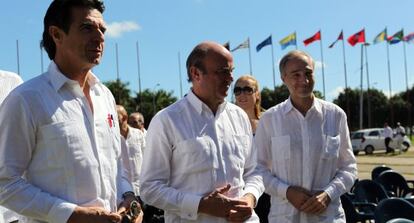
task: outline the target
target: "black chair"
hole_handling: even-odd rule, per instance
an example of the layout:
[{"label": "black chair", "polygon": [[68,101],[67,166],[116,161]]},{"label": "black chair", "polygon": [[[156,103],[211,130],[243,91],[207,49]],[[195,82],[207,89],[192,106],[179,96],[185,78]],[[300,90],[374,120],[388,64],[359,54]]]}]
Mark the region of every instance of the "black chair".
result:
[{"label": "black chair", "polygon": [[[352,202],[351,198],[346,194],[345,194],[340,197],[342,205],[343,208],[345,212],[346,222],[349,223],[366,222],[374,219],[374,211],[376,207],[376,205],[371,203]],[[370,212],[366,213],[361,209],[366,209],[370,207]]]},{"label": "black chair", "polygon": [[379,165],[381,166],[376,166],[371,172],[371,179],[374,180],[383,172],[389,170],[391,170],[391,168],[387,166],[383,165]]},{"label": "black chair", "polygon": [[380,202],[377,207],[375,211],[375,222],[378,223],[385,223],[390,220],[397,218],[403,218],[411,220],[414,220],[414,205],[413,205],[409,202],[401,198],[389,198],[391,199],[386,199]]},{"label": "black chair", "polygon": [[378,204],[381,201],[388,198],[387,191],[379,184],[378,183],[371,180],[362,180],[358,182],[358,183],[355,187],[354,191],[355,197],[355,201],[359,202],[372,203]]},{"label": "black chair", "polygon": [[414,190],[411,186],[411,189],[408,184],[413,184],[413,182],[411,181],[406,181],[404,177],[400,174],[392,170],[387,170],[382,173],[377,177],[375,181],[382,185],[393,197],[405,197],[409,195],[413,194]]}]

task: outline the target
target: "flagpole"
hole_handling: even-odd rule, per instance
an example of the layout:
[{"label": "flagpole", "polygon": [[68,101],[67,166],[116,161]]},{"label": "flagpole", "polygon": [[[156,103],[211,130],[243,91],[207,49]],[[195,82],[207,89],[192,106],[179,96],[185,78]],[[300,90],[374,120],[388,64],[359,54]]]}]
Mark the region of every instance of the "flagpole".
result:
[{"label": "flagpole", "polygon": [[20,73],[20,63],[19,48],[19,42],[20,41],[16,40],[16,47],[17,63],[17,71],[18,75],[22,75]]},{"label": "flagpole", "polygon": [[298,50],[297,41],[297,34],[295,30],[295,44],[296,50]]},{"label": "flagpole", "polygon": [[44,71],[43,60],[43,52],[42,45],[42,41],[40,41],[39,45],[40,51],[40,55],[41,69],[41,73],[45,72]]},{"label": "flagpole", "polygon": [[[389,42],[387,41],[386,43],[387,57],[388,76],[389,82],[389,101],[391,98],[391,75],[390,66],[389,49]],[[393,104],[392,106],[391,100],[390,103],[390,109],[391,123],[394,123]]]},{"label": "flagpole", "polygon": [[345,93],[347,108],[347,113],[348,125],[352,124],[351,123],[350,106],[349,97],[347,89],[348,88],[347,77],[346,59],[345,48],[345,41],[343,37],[343,30],[341,30],[342,36],[342,49],[343,57],[344,67],[345,85]]},{"label": "flagpole", "polygon": [[119,68],[118,53],[118,45],[119,44],[115,43],[116,53],[116,64],[117,78],[118,82],[120,77],[119,74]]},{"label": "flagpole", "polygon": [[250,76],[251,74],[253,77],[252,66],[251,55],[251,51],[250,38],[248,38],[249,57],[250,72]]},{"label": "flagpole", "polygon": [[[272,66],[273,78],[273,82],[274,90],[276,89],[275,78],[275,67],[274,52],[273,41],[271,41],[271,50]],[[270,36],[271,40],[272,40],[271,34]]]},{"label": "flagpole", "polygon": [[183,97],[182,88],[182,80],[181,67],[181,63],[180,52],[178,52],[178,59],[179,75],[179,81],[180,91],[180,95],[181,99]]},{"label": "flagpole", "polygon": [[368,61],[367,46],[369,46],[369,43],[365,43],[364,45],[363,43],[365,50],[365,61],[366,67],[367,85],[367,95],[368,113],[368,126],[370,129],[371,125],[371,114],[370,91],[369,71],[368,66]]},{"label": "flagpole", "polygon": [[410,127],[411,125],[411,111],[410,96],[408,80],[408,71],[407,66],[406,51],[406,47],[405,42],[406,41],[402,40],[403,44],[404,60],[405,73],[406,87],[407,96],[408,114],[408,123]]},{"label": "flagpole", "polygon": [[361,44],[361,67],[360,84],[360,119],[359,121],[360,129],[363,129],[363,44]]},{"label": "flagpole", "polygon": [[137,40],[136,42],[136,47],[137,63],[138,80],[138,85],[139,101],[139,110],[141,110],[142,101],[142,97],[141,93],[142,95],[141,82],[141,76],[140,65],[139,48],[139,44]]},{"label": "flagpole", "polygon": [[[323,99],[327,100],[326,99],[325,83],[324,67],[323,49],[322,42],[322,36],[321,34],[320,43],[321,56],[322,64],[322,70],[323,86]],[[320,30],[319,32],[321,32]]]}]

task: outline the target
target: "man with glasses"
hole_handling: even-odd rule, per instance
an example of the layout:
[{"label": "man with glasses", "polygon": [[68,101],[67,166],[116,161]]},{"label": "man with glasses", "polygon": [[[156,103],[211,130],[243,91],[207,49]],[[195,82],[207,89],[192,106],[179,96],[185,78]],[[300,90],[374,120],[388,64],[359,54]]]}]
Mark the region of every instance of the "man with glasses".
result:
[{"label": "man with glasses", "polygon": [[224,222],[230,221],[237,222],[260,222],[253,210],[256,202],[263,190],[263,185],[256,169],[256,152],[252,148],[252,132],[246,113],[240,108],[225,101],[232,80],[233,60],[231,53],[220,44],[213,42],[203,42],[196,46],[190,54],[187,60],[187,66],[188,80],[192,83],[192,87],[188,94],[182,99],[158,113],[152,120],[147,133],[147,149],[144,155],[141,184],[141,197],[145,202],[165,210],[165,222]]},{"label": "man with glasses", "polygon": [[262,171],[263,179],[267,193],[271,195],[271,209],[269,215],[269,222],[288,223],[320,222],[324,223],[341,222],[345,223],[345,215],[340,202],[340,196],[350,190],[357,176],[356,161],[353,154],[345,112],[335,104],[316,98],[313,93],[315,81],[314,74],[314,61],[311,56],[302,51],[295,50],[288,53],[281,59],[279,67],[282,81],[288,88],[290,95],[287,100],[267,110],[261,117],[255,137],[255,141],[258,152],[258,166]]},{"label": "man with glasses", "polygon": [[145,124],[143,115],[139,112],[134,112],[132,113],[131,113],[128,119],[128,123],[131,127],[139,129],[144,134],[144,138],[146,136],[146,132],[147,132],[144,125]]}]

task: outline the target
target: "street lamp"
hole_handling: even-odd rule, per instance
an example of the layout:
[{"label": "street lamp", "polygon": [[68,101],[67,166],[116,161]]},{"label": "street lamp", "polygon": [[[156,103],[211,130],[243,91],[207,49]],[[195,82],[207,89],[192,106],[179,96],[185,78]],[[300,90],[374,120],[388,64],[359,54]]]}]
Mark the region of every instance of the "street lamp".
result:
[{"label": "street lamp", "polygon": [[153,91],[153,102],[152,100],[153,106],[153,115],[157,114],[156,113],[156,106],[155,99],[156,95],[155,91],[156,87],[160,86],[160,85],[158,82],[153,88],[152,93]]}]

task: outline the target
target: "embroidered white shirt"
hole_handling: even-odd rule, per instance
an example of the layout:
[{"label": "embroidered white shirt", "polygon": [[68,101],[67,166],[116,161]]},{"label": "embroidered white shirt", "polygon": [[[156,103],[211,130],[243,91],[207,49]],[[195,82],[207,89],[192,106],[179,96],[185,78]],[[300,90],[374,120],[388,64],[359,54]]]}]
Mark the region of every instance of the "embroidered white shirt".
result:
[{"label": "embroidered white shirt", "polygon": [[[252,193],[258,199],[263,190],[262,178],[258,173],[256,167],[256,151],[252,147],[252,135],[250,123],[244,111],[235,105],[225,102],[220,105],[215,115],[191,90],[183,99],[161,111],[153,118],[148,129],[141,178],[141,197],[148,203],[165,210],[165,223],[178,222],[226,222],[225,219],[197,213],[200,199],[217,188],[230,184],[231,188],[227,196],[238,199],[247,193]],[[247,222],[259,222],[258,216],[254,214]]]},{"label": "embroidered white shirt", "polygon": [[[255,137],[255,142],[258,152],[258,166],[262,171],[266,192],[271,195],[271,209],[268,222],[345,222],[344,213],[340,203],[339,197],[351,188],[357,176],[356,162],[352,149],[345,113],[337,105],[315,98],[313,105],[304,117],[293,105],[289,99],[273,107],[262,115]],[[322,215],[309,215],[301,213],[290,204],[285,197],[288,186],[300,186],[312,192],[325,191],[331,199],[331,203]]]},{"label": "embroidered white shirt", "polygon": [[111,211],[115,211],[120,201],[120,195],[124,192],[132,189],[126,178],[122,173],[122,163],[120,157],[120,135],[115,107],[115,102],[111,93],[92,73],[89,77],[90,94],[94,109],[93,113],[78,83],[65,77],[59,70],[56,64],[52,61],[47,72],[33,79],[26,82],[10,93],[0,108],[0,204],[29,218],[25,219],[30,222],[66,222],[76,206],[99,206]]},{"label": "embroidered white shirt", "polygon": [[128,178],[132,185],[134,193],[138,196],[140,194],[139,190],[140,186],[140,176],[143,156],[143,152],[145,147],[145,140],[143,132],[136,128],[128,127],[128,134],[125,140],[125,146],[122,147],[122,153],[123,165],[128,173]]}]

